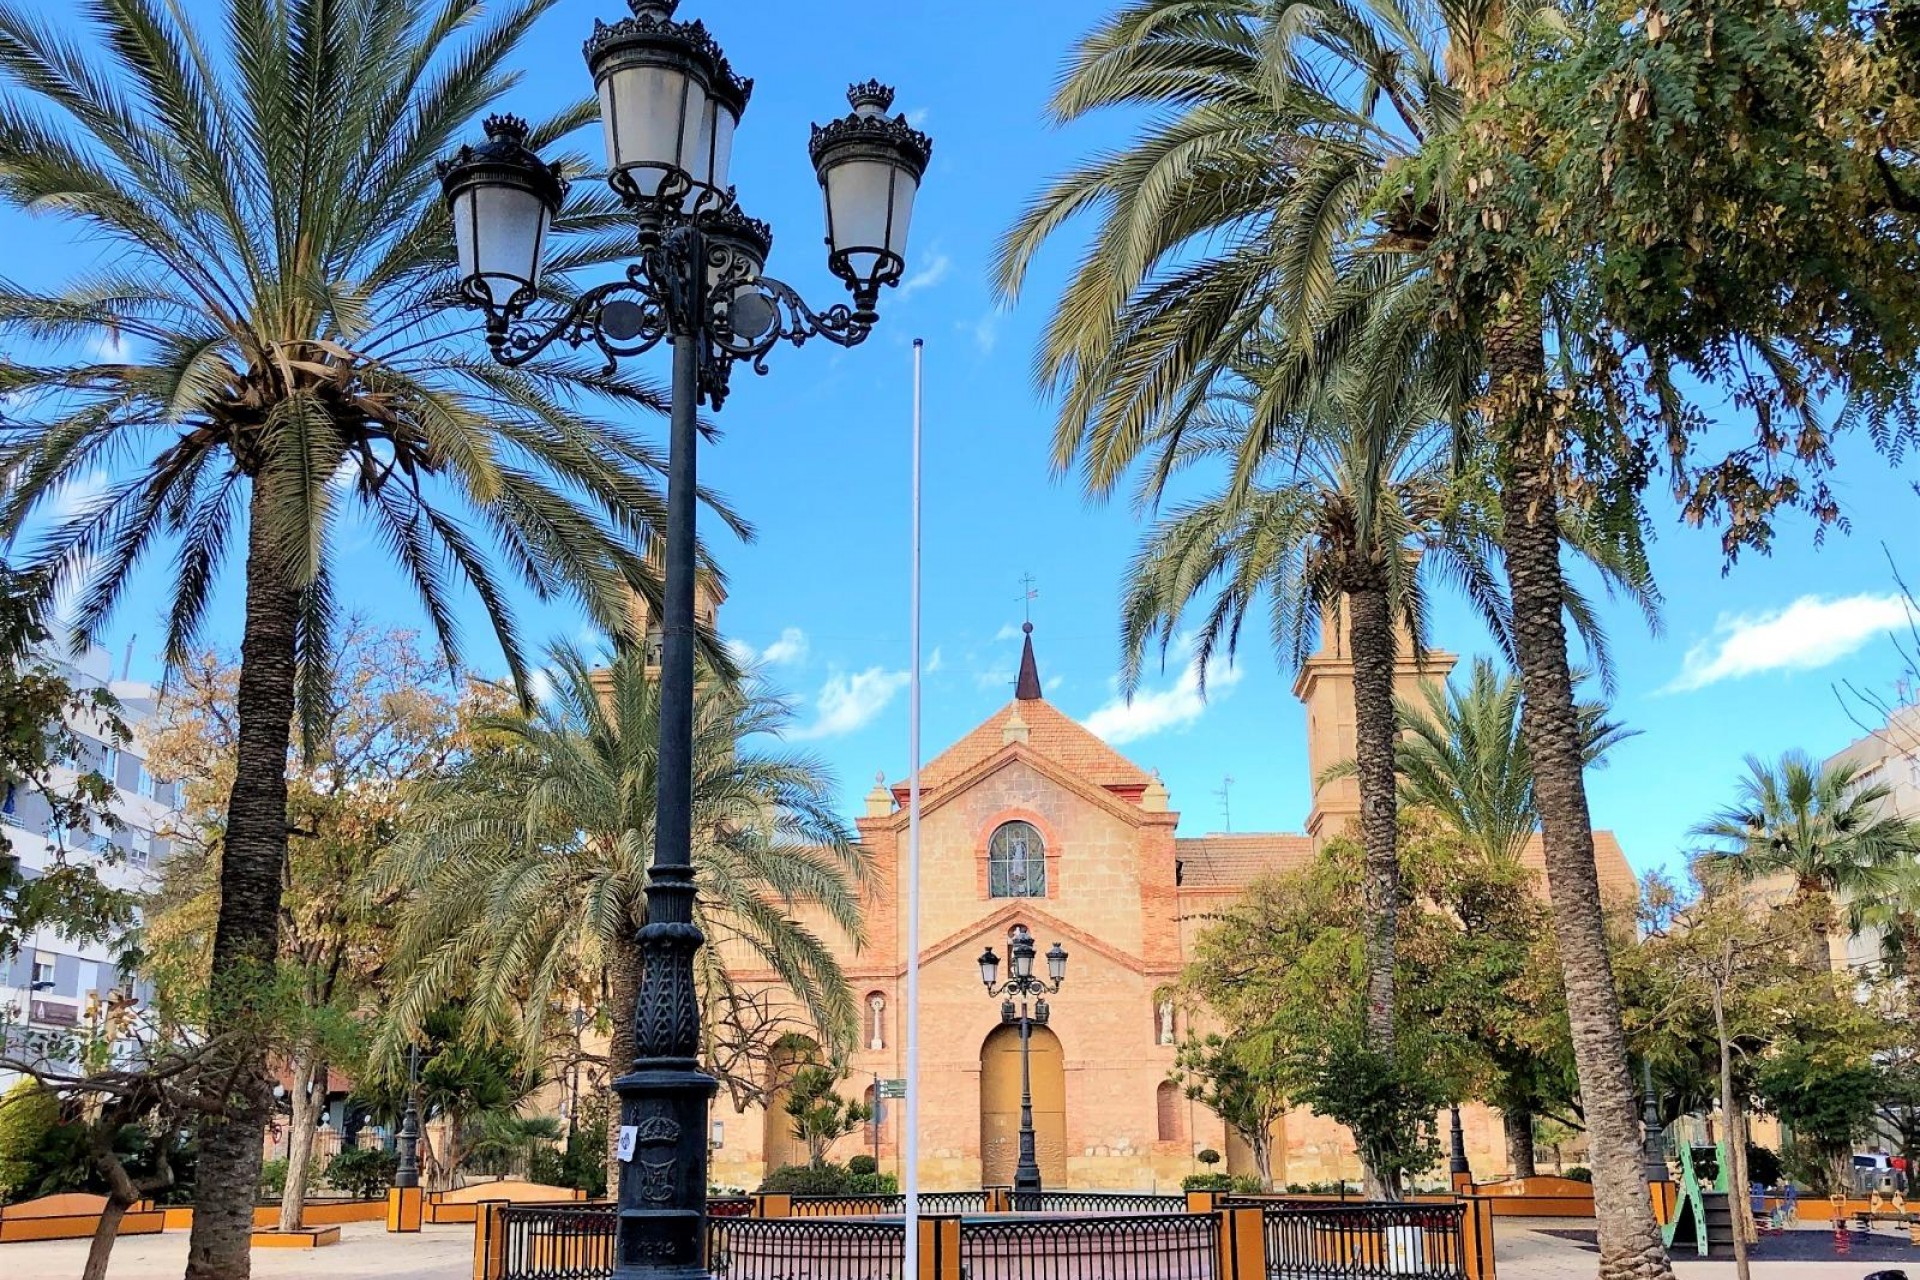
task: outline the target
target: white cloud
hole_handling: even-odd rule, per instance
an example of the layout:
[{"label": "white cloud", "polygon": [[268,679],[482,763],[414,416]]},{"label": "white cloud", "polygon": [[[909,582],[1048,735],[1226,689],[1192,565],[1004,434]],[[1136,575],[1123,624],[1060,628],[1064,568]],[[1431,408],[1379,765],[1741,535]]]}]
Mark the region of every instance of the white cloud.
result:
[{"label": "white cloud", "polygon": [[804,661],[810,652],[810,644],[804,631],[796,626],[783,629],[779,637],[762,650],[739,638],[731,638],[726,641],[727,648],[737,663],[744,666],[762,663],[771,666],[795,665]]},{"label": "white cloud", "polygon": [[131,348],[125,337],[117,330],[108,330],[88,343],[88,353],[93,360],[100,363],[115,364],[127,362],[131,354]]},{"label": "white cloud", "polygon": [[929,109],[921,106],[905,113],[906,118],[908,123],[915,128],[924,128],[929,117]]},{"label": "white cloud", "polygon": [[941,648],[936,647],[931,656],[926,662],[923,669],[924,674],[933,674],[941,670],[944,665],[943,652]]},{"label": "white cloud", "polygon": [[993,638],[996,642],[1021,639],[1023,633],[1021,627],[1011,623],[1002,625]]},{"label": "white cloud", "polygon": [[[1168,730],[1188,728],[1203,715],[1208,703],[1201,693],[1198,663],[1189,663],[1172,685],[1162,689],[1138,691],[1130,702],[1117,696],[1082,721],[1087,729],[1110,744],[1120,744]],[[1243,677],[1240,669],[1221,665],[1209,671],[1208,696],[1224,696]]]},{"label": "white cloud", "polygon": [[829,677],[815,698],[813,722],[789,734],[794,739],[813,739],[838,736],[856,731],[874,720],[911,679],[908,671],[892,671],[876,666],[858,673],[836,672]]},{"label": "white cloud", "polygon": [[52,508],[52,515],[57,520],[63,522],[85,514],[109,489],[109,477],[104,470],[96,470],[85,475],[72,478],[58,488]]},{"label": "white cloud", "polygon": [[898,288],[898,295],[903,300],[923,290],[935,287],[947,278],[953,265],[951,257],[946,253],[935,251],[925,265],[907,277]]},{"label": "white cloud", "polygon": [[1670,692],[1692,691],[1718,682],[1767,672],[1817,669],[1847,657],[1877,637],[1908,624],[1908,606],[1899,595],[1860,595],[1830,600],[1808,594],[1782,608],[1753,614],[1722,616],[1715,624],[1713,635],[1689,648],[1681,671],[1667,687]]},{"label": "white cloud", "polygon": [[998,690],[1004,692],[1015,684],[1017,677],[1016,669],[1007,661],[1000,661],[985,669],[976,672],[974,678],[976,686],[983,690]]},{"label": "white cloud", "polygon": [[957,331],[970,336],[980,354],[991,354],[997,345],[1002,318],[998,312],[989,311],[976,320],[959,322],[956,326]]},{"label": "white cloud", "polygon": [[787,627],[782,630],[780,637],[760,653],[761,660],[770,665],[788,665],[803,661],[809,653],[809,643],[805,632],[797,627]]}]

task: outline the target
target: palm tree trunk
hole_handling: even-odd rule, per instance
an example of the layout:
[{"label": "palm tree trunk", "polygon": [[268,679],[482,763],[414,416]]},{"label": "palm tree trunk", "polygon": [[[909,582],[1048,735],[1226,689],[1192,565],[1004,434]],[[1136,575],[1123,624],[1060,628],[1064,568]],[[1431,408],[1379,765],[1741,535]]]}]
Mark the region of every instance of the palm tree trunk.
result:
[{"label": "palm tree trunk", "polygon": [[303,1047],[294,1058],[290,1096],[291,1114],[287,1160],[287,1175],[282,1197],[278,1229],[283,1232],[294,1232],[302,1229],[305,1195],[321,1101],[326,1094],[323,1085],[319,1100],[311,1096],[316,1064],[312,1049]]},{"label": "palm tree trunk", "polygon": [[1796,895],[1808,917],[1808,934],[1803,953],[1803,962],[1809,975],[1817,982],[1838,990],[1838,985],[1830,942],[1834,916],[1833,899],[1825,890],[1816,884],[1798,886]]},{"label": "palm tree trunk", "polygon": [[[642,959],[636,936],[630,933],[618,939],[609,962],[609,995],[612,1011],[608,1056],[609,1080],[616,1079],[632,1070],[636,1049],[634,1028],[642,973]],[[619,1125],[608,1125],[606,1159],[608,1195],[618,1195],[620,1167],[617,1151]]]},{"label": "palm tree trunk", "polygon": [[1606,933],[1583,770],[1584,755],[1567,647],[1554,446],[1540,402],[1545,363],[1542,324],[1537,306],[1521,301],[1488,327],[1485,338],[1496,438],[1503,442],[1503,537],[1524,695],[1522,730],[1534,772],[1550,891],[1583,1109],[1588,1128],[1600,1253],[1599,1280],[1665,1280],[1673,1274],[1655,1221],[1641,1163],[1641,1135]]},{"label": "palm tree trunk", "polygon": [[1529,1178],[1537,1175],[1534,1134],[1535,1114],[1529,1110],[1517,1108],[1503,1111],[1503,1123],[1510,1178]]},{"label": "palm tree trunk", "polygon": [[270,980],[278,946],[279,911],[288,838],[286,770],[295,700],[297,592],[290,587],[265,517],[266,482],[255,479],[250,518],[244,629],[236,710],[239,738],[220,869],[220,901],[211,959],[211,1025],[221,1028],[225,1042],[218,1051],[226,1080],[225,1115],[202,1126],[197,1174],[196,1205],[184,1280],[245,1280],[249,1276],[252,1216],[261,1165],[263,1137],[271,1103],[263,1037],[253,1033],[271,1013],[256,1007]]},{"label": "palm tree trunk", "polygon": [[[1356,773],[1361,802],[1361,832],[1365,851],[1366,1027],[1371,1047],[1390,1063],[1395,1061],[1397,918],[1402,894],[1397,849],[1394,682],[1395,638],[1384,584],[1375,574],[1372,581],[1353,585],[1347,593],[1356,718]],[[1365,1155],[1371,1144],[1361,1143],[1366,1194],[1371,1199],[1398,1199],[1397,1179],[1389,1180]]]}]

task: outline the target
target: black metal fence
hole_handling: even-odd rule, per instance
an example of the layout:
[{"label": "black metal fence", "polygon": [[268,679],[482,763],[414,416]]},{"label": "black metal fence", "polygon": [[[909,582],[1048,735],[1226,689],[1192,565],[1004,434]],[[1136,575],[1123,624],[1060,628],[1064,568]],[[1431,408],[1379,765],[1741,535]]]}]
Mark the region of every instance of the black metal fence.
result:
[{"label": "black metal fence", "polygon": [[797,1217],[841,1217],[897,1215],[904,1212],[904,1196],[900,1194],[849,1194],[845,1195],[795,1195],[790,1198],[793,1215]]},{"label": "black metal fence", "polygon": [[849,1221],[818,1218],[762,1219],[738,1218],[710,1220],[708,1267],[715,1280],[897,1280],[904,1267],[904,1230],[902,1222]]},{"label": "black metal fence", "polygon": [[1377,1203],[1343,1204],[1262,1201],[1268,1275],[1275,1280],[1466,1280],[1465,1205],[1436,1203]]},{"label": "black metal fence", "polygon": [[[973,1215],[985,1213],[987,1204],[987,1193],[983,1191],[955,1191],[951,1192],[921,1192],[918,1197],[918,1211],[924,1215]],[[904,1196],[902,1207],[900,1211],[904,1213]]]},{"label": "black metal fence", "polygon": [[611,1273],[617,1207],[611,1204],[557,1205],[506,1206],[499,1214],[503,1240],[504,1270],[499,1280],[605,1280]]},{"label": "black metal fence", "polygon": [[[1185,1213],[1187,1206],[1186,1196],[1135,1193],[1043,1191],[1039,1197],[1039,1203],[1032,1211],[1048,1213],[1087,1213],[1164,1214]],[[1013,1194],[1014,1208],[1024,1210],[1030,1207],[1020,1203],[1021,1197],[1017,1192]]]},{"label": "black metal fence", "polygon": [[1158,1213],[1142,1215],[1052,1219],[1012,1218],[965,1221],[959,1238],[963,1272],[968,1280],[1214,1280],[1218,1273],[1219,1219],[1213,1214]]}]

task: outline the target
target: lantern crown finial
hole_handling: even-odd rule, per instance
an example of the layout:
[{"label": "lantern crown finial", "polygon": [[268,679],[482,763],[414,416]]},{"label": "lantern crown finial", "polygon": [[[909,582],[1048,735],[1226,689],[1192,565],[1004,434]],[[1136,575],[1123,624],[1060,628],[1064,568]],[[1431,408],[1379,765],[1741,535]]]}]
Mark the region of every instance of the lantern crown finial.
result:
[{"label": "lantern crown finial", "polygon": [[530,126],[524,118],[508,113],[488,115],[483,124],[484,133],[491,141],[503,141],[525,145],[530,133]]},{"label": "lantern crown finial", "polygon": [[890,110],[895,100],[896,94],[893,87],[880,83],[877,78],[849,86],[847,98],[852,108],[857,112],[862,112],[863,107],[871,109],[871,113],[884,113]]},{"label": "lantern crown finial", "polygon": [[635,17],[654,17],[662,19],[671,19],[678,7],[679,0],[629,0],[629,8]]}]

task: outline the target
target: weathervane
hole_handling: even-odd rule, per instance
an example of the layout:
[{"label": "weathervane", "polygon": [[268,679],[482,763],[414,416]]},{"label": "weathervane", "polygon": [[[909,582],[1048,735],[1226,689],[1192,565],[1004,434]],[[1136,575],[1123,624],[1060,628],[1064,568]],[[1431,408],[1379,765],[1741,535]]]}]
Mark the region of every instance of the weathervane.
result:
[{"label": "weathervane", "polygon": [[1036,587],[1036,578],[1029,572],[1022,575],[1020,581],[1023,587],[1023,594],[1015,599],[1022,604],[1024,615],[1023,621],[1030,624],[1031,620],[1031,602],[1039,593]]}]

